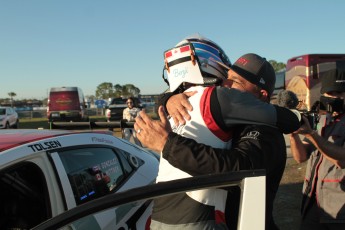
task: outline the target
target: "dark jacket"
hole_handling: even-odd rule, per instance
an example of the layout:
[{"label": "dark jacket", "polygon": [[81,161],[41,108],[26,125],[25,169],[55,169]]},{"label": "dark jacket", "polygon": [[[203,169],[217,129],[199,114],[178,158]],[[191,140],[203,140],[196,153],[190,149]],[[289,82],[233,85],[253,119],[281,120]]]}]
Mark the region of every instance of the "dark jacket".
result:
[{"label": "dark jacket", "polygon": [[[222,149],[215,149],[203,144],[198,143],[194,140],[185,138],[174,133],[170,133],[166,144],[162,152],[164,158],[168,160],[170,164],[194,176],[212,173],[217,173],[253,169],[266,169],[266,226],[271,226],[266,229],[275,229],[272,216],[273,204],[285,166],[286,160],[286,147],[283,135],[275,128],[262,125],[245,125],[237,128],[234,134],[232,149],[228,150]],[[230,189],[230,194],[228,198],[226,215],[229,227],[237,226],[238,205],[240,191],[235,189]]]}]

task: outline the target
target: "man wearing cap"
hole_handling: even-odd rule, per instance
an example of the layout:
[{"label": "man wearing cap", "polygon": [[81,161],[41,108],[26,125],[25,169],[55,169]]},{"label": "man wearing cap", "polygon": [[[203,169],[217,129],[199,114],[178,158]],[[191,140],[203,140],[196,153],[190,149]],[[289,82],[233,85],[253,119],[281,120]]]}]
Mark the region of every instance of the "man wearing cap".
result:
[{"label": "man wearing cap", "polygon": [[[303,116],[304,122],[301,128],[290,136],[291,148],[292,153],[295,160],[300,163],[308,160],[305,179],[303,187],[302,211],[302,220],[300,228],[302,230],[341,229],[345,229],[345,110],[344,100],[345,96],[345,62],[328,63],[335,67],[320,76],[321,82],[320,113],[320,121],[316,130],[312,130],[307,119]],[[299,134],[305,137],[302,141]]]},{"label": "man wearing cap", "polygon": [[[285,167],[286,157],[286,147],[284,138],[281,132],[276,128],[264,125],[239,125],[236,127],[232,141],[232,146],[231,150],[213,148],[190,139],[180,136],[175,133],[171,132],[170,127],[162,113],[162,108],[159,109],[161,122],[150,120],[145,113],[141,113],[141,118],[136,119],[136,128],[144,129],[150,129],[149,133],[138,137],[141,142],[146,146],[157,151],[162,152],[162,157],[175,167],[180,169],[194,176],[212,173],[218,173],[251,169],[266,169],[267,173],[266,198],[266,229],[277,229],[274,223],[272,216],[273,202]],[[269,102],[270,96],[274,90],[275,78],[275,74],[272,66],[266,59],[254,54],[246,54],[237,60],[228,72],[228,78],[233,91],[238,91],[249,92],[254,96],[253,99],[258,98],[265,102]],[[227,224],[230,229],[236,229],[237,224],[240,195],[239,189],[231,189],[227,200],[226,213]],[[168,101],[166,106],[170,115],[174,116],[181,111],[168,104],[178,104],[179,109],[181,105],[191,106],[182,93],[171,97]],[[221,109],[232,113],[236,110],[236,106],[228,104],[229,106]],[[232,101],[228,97],[222,99]],[[248,116],[255,116],[255,114],[248,114]],[[186,113],[182,116],[188,117]],[[180,122],[184,122],[183,118]]]}]

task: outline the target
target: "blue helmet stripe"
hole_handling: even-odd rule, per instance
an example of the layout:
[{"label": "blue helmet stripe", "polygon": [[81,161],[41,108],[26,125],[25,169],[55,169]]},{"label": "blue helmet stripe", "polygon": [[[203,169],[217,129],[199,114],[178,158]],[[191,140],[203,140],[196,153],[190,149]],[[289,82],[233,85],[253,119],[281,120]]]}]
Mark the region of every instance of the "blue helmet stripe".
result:
[{"label": "blue helmet stripe", "polygon": [[192,44],[195,49],[196,54],[208,59],[212,56],[214,58],[218,61],[222,61],[222,60],[219,56],[219,51],[216,49],[208,45],[200,43],[192,42]]}]

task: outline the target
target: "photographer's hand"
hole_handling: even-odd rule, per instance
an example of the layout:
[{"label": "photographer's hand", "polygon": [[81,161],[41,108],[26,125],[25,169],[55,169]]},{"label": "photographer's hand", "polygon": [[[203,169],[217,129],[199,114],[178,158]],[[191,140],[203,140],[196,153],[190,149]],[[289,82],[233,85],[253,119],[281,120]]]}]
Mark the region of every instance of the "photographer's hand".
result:
[{"label": "photographer's hand", "polygon": [[308,120],[305,116],[302,115],[301,119],[303,120],[303,123],[297,131],[293,133],[298,134],[305,135],[310,134],[314,131],[316,131],[311,128],[311,127]]},{"label": "photographer's hand", "polygon": [[298,130],[290,134],[290,147],[292,155],[296,162],[301,163],[307,161],[309,157],[307,150],[309,147],[310,143],[301,140],[301,138],[299,134],[303,135],[307,137],[311,137],[312,133],[316,133],[316,131],[311,129],[311,127],[308,120],[305,116],[301,116],[302,122],[302,124]]}]

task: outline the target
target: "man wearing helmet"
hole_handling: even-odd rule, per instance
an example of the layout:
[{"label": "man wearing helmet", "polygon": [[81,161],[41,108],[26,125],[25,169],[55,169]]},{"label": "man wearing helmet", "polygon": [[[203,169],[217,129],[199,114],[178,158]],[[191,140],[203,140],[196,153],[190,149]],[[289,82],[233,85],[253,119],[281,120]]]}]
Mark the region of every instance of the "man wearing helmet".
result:
[{"label": "man wearing helmet", "polygon": [[[251,94],[223,87],[204,87],[222,81],[227,77],[222,65],[229,66],[230,62],[223,51],[213,41],[200,37],[196,38],[189,38],[181,42],[173,49],[165,52],[165,61],[170,89],[173,93],[181,89],[189,92],[196,91],[197,93],[190,97],[189,101],[193,106],[191,113],[191,120],[182,125],[173,126],[173,131],[185,137],[193,138],[196,142],[206,144],[219,149],[229,148],[234,126],[241,124],[265,124],[282,128],[286,133],[298,129],[298,119],[293,117],[292,126],[287,127],[286,119],[277,120],[277,116],[295,116],[287,110],[281,110],[254,98]],[[220,190],[206,190],[160,198],[155,200],[151,228],[168,228],[211,229],[223,227],[225,221],[224,212],[227,192]],[[210,173],[215,173],[215,171],[205,171],[187,163],[181,167],[170,162],[163,151],[158,175],[157,182]],[[159,151],[163,150],[163,143],[159,148],[154,147],[150,140],[146,139],[148,128],[140,117],[134,127],[141,134],[137,137],[147,146]],[[143,113],[143,119],[149,123],[147,115]],[[182,53],[190,50],[191,57]],[[248,116],[255,113],[259,117]],[[183,71],[190,74],[177,74]],[[262,80],[269,81],[273,79],[266,78]],[[218,199],[210,199],[212,195]],[[163,139],[168,140],[166,135]],[[175,53],[179,54],[174,58]]]}]

